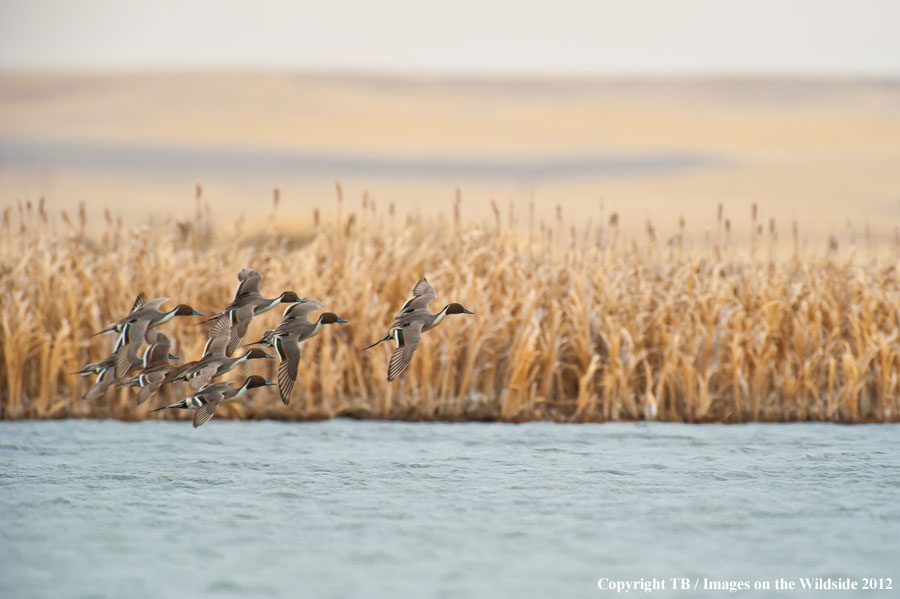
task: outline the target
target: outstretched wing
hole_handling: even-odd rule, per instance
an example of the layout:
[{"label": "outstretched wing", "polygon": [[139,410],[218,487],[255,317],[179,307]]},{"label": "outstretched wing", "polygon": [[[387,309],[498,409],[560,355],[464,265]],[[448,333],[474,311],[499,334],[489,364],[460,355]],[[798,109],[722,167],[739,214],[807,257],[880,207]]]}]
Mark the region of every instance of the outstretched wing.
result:
[{"label": "outstretched wing", "polygon": [[156,298],[144,302],[140,307],[141,311],[156,309],[156,310],[160,309],[161,305],[170,300],[172,298],[164,297]]},{"label": "outstretched wing", "polygon": [[132,307],[129,313],[133,313],[143,306],[146,300],[144,293],[140,292],[135,299]]},{"label": "outstretched wing", "polygon": [[430,283],[424,278],[417,282],[412,291],[413,297],[409,300],[401,307],[400,314],[409,311],[426,308],[436,297],[436,292]]},{"label": "outstretched wing", "polygon": [[232,389],[227,381],[211,384],[190,395],[189,397],[201,398],[207,401],[215,399],[221,400],[225,398],[226,392]]},{"label": "outstretched wing", "polygon": [[149,323],[147,319],[140,319],[134,322],[130,322],[126,324],[116,344],[115,357],[115,380],[122,380],[125,376],[138,361],[137,356],[138,349],[146,333]]},{"label": "outstretched wing", "polygon": [[227,313],[217,317],[209,333],[209,338],[204,348],[203,357],[214,356],[225,356],[227,347],[231,336],[231,321]]},{"label": "outstretched wing", "polygon": [[137,397],[137,404],[140,405],[151,397],[159,389],[166,377],[166,372],[159,370],[141,376],[141,387]]},{"label": "outstretched wing", "polygon": [[233,352],[240,344],[243,338],[246,334],[254,314],[254,305],[249,305],[232,311],[229,313],[231,318],[230,335],[226,349],[225,355],[231,356]]},{"label": "outstretched wing", "polygon": [[155,342],[147,348],[144,354],[144,368],[168,364],[171,345],[169,338],[161,332],[157,332]]},{"label": "outstretched wing", "polygon": [[398,376],[403,373],[408,366],[421,340],[422,322],[414,322],[395,329],[394,336],[398,343],[398,346],[392,353],[389,364],[387,378],[388,382],[392,381]]},{"label": "outstretched wing", "polygon": [[274,346],[279,355],[281,361],[279,364],[277,372],[277,378],[280,396],[284,404],[288,405],[290,401],[296,381],[298,373],[298,367],[301,356],[301,351],[297,338],[292,336],[290,337],[279,336],[274,339]]},{"label": "outstretched wing", "polygon": [[243,269],[238,275],[239,284],[234,297],[234,301],[237,301],[240,297],[248,295],[259,295],[259,287],[263,277],[258,271],[250,269]]},{"label": "outstretched wing", "polygon": [[210,400],[205,404],[195,410],[193,416],[193,427],[196,428],[210,420],[213,416],[221,401],[220,399],[213,399],[215,400]]},{"label": "outstretched wing", "polygon": [[314,298],[306,297],[300,302],[291,304],[285,309],[281,322],[283,323],[300,318],[307,318],[310,313],[320,308],[324,307],[324,303]]},{"label": "outstretched wing", "polygon": [[98,398],[103,395],[114,382],[113,372],[110,370],[102,370],[99,375],[96,381],[81,398],[83,400],[92,400]]},{"label": "outstretched wing", "polygon": [[210,363],[195,372],[193,376],[190,379],[189,384],[191,391],[197,391],[207,385],[216,373],[220,363]]}]

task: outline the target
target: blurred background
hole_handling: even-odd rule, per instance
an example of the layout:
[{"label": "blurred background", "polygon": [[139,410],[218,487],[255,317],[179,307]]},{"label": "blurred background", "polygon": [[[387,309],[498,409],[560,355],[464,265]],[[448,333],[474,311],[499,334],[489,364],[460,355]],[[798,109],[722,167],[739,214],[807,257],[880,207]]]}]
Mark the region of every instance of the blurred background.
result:
[{"label": "blurred background", "polygon": [[605,219],[615,212],[623,229],[642,230],[650,218],[659,229],[674,228],[683,217],[693,229],[715,226],[720,203],[736,229],[753,227],[751,206],[758,205],[760,222],[800,223],[806,239],[863,231],[891,239],[900,218],[900,4],[893,0],[685,1],[426,2],[401,0],[310,2],[38,0],[0,5],[0,205],[45,198],[51,208],[62,209],[81,202],[95,215],[109,208],[132,223],[191,210],[197,183],[218,219],[268,214],[274,187],[279,187],[284,220],[309,221],[313,209],[334,207],[335,181],[341,181],[347,203],[360,201],[364,193],[379,206],[430,213],[450,211],[458,187],[466,218],[490,218],[490,201],[524,223],[533,205],[538,217],[555,216],[558,206],[566,220]]}]

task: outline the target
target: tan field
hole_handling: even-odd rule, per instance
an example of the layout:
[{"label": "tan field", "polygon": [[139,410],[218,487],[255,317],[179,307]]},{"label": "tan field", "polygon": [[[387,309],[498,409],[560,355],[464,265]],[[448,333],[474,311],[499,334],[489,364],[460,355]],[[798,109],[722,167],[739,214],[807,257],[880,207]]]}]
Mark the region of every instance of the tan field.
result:
[{"label": "tan field", "polygon": [[[900,238],[900,85],[875,81],[436,81],[274,74],[3,75],[0,82],[0,204],[6,207],[0,231],[0,418],[145,417],[149,409],[186,395],[178,382],[138,408],[131,390],[112,389],[100,400],[80,401],[91,381],[69,374],[109,353],[111,338],[89,336],[124,314],[139,291],[212,313],[229,303],[241,267],[263,272],[263,294],[272,298],[287,289],[318,298],[350,324],[330,326],[305,345],[294,401],[286,407],[268,390],[220,410],[216,417],[311,419],[344,416],[384,418],[594,421],[641,419],[710,422],[815,420],[857,422],[900,420],[897,256]],[[383,336],[393,316],[421,275],[438,288],[434,311],[456,300],[477,314],[451,317],[437,330],[426,334],[409,370],[393,384],[385,380],[389,352],[384,345],[363,354],[361,348]],[[206,338],[193,319],[178,319],[165,328],[184,362],[198,357]],[[255,318],[246,342],[278,324],[279,309]],[[267,361],[225,378],[260,372],[274,381],[274,365]]]},{"label": "tan field", "polygon": [[[649,217],[662,232],[674,232],[682,215],[696,232],[713,227],[718,204],[735,223],[746,223],[751,204],[758,204],[761,220],[798,221],[804,238],[821,246],[828,234],[845,235],[848,225],[862,234],[867,224],[874,235],[892,237],[900,215],[900,86],[891,81],[769,80],[674,81],[484,80],[441,80],[263,73],[146,73],[142,74],[5,74],[0,79],[0,141],[7,146],[0,164],[0,204],[45,197],[55,209],[85,202],[91,215],[109,208],[137,224],[145,217],[176,213],[196,183],[202,183],[217,214],[227,222],[242,214],[250,218],[277,185],[282,191],[284,213],[308,218],[312,208],[333,206],[333,181],[341,180],[348,198],[359,200],[365,190],[376,203],[433,214],[453,199],[454,189],[461,186],[469,218],[490,219],[490,199],[524,213],[533,200],[539,217],[554,218],[558,203],[572,223],[601,217],[599,207],[619,213],[623,230],[642,232]],[[609,159],[651,160],[661,158],[675,164],[640,166],[632,171],[603,168]],[[335,158],[303,169],[291,165],[296,155]],[[499,174],[469,173],[473,164],[498,165]],[[41,160],[24,159],[22,146],[31,144]],[[275,169],[266,155],[287,159],[288,164]],[[204,152],[226,152],[220,159],[202,160]],[[538,172],[535,166],[547,163],[561,166]]]}]

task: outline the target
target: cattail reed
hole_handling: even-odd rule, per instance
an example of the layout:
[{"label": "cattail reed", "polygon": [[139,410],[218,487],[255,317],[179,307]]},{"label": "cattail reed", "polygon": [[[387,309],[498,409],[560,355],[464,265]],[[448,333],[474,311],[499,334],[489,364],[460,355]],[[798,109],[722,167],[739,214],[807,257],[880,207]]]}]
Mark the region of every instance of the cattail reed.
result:
[{"label": "cattail reed", "polygon": [[[113,339],[89,336],[125,313],[138,290],[186,303],[211,314],[231,301],[237,272],[248,265],[264,272],[263,293],[291,289],[318,297],[351,324],[306,342],[297,387],[301,398],[285,408],[274,394],[262,391],[246,404],[221,407],[221,417],[304,419],[344,416],[430,420],[438,419],[594,421],[637,419],[700,422],[789,421],[880,422],[900,420],[900,380],[890,374],[900,369],[900,275],[873,259],[857,263],[832,234],[824,257],[818,240],[804,256],[797,223],[793,221],[794,262],[773,255],[767,264],[757,263],[738,250],[710,256],[710,244],[694,244],[690,225],[681,217],[673,239],[646,221],[647,249],[622,228],[618,213],[606,214],[602,223],[562,227],[561,204],[554,222],[535,222],[534,204],[529,204],[529,240],[512,226],[497,236],[501,216],[496,208],[493,222],[465,222],[459,227],[411,214],[389,226],[346,213],[340,221],[313,210],[313,229],[290,232],[296,243],[282,244],[286,231],[214,235],[194,248],[197,232],[215,228],[206,211],[194,228],[169,220],[128,231],[119,218],[106,215],[90,230],[82,207],[75,222],[63,211],[64,229],[42,226],[41,205],[22,204],[11,232],[0,236],[0,418],[110,417],[133,420],[145,418],[148,408],[185,396],[185,387],[167,385],[148,406],[135,406],[132,393],[113,390],[99,401],[78,400],[90,382],[69,373],[108,354]],[[386,344],[364,354],[358,350],[381,337],[417,279],[424,275],[435,285],[439,302],[460,301],[475,312],[424,334],[418,357],[403,376],[388,385],[385,375],[390,352]],[[184,361],[199,358],[207,329],[186,320],[164,325]],[[227,381],[254,373],[275,379],[275,363],[243,365]],[[247,336],[254,339],[278,322],[277,311],[254,318]],[[777,236],[776,222],[752,222],[753,235]],[[4,209],[3,227],[10,228],[16,207]],[[900,254],[900,228],[894,228],[894,250]],[[727,235],[733,224],[722,214],[720,224]],[[462,221],[457,194],[453,219]],[[534,252],[522,251],[533,236]],[[83,240],[72,234],[86,228]]]}]

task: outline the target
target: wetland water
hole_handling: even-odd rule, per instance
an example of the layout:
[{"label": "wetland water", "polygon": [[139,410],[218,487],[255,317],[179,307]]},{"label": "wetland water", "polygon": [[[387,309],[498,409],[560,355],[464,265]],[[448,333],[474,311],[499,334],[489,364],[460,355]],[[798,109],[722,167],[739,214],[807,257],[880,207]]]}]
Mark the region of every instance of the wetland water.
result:
[{"label": "wetland water", "polygon": [[[539,597],[623,597],[596,587],[601,576],[616,580],[669,576],[737,580],[813,577],[893,577],[894,591],[857,593],[866,597],[895,596],[900,580],[900,426],[607,424],[577,425],[420,424],[340,421],[309,423],[214,421],[197,430],[183,422],[68,421],[0,423],[0,597]],[[629,596],[730,597],[771,596],[750,591],[717,593],[700,591],[633,593]],[[854,596],[817,591],[801,596]]]}]

